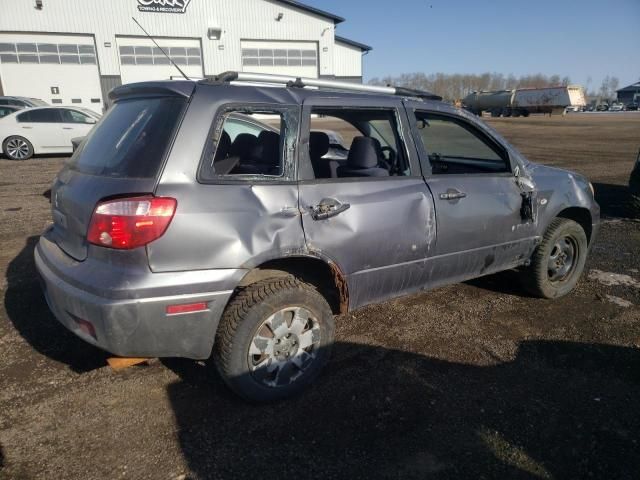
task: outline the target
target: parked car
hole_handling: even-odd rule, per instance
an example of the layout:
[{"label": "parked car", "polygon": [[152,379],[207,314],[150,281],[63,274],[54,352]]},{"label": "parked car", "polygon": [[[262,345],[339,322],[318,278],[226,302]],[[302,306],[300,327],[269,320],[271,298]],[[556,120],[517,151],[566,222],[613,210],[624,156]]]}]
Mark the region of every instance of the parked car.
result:
[{"label": "parked car", "polygon": [[73,149],[71,139],[78,136],[85,136],[98,121],[96,117],[90,115],[79,109],[68,107],[39,107],[23,109],[8,115],[0,119],[0,152],[12,160],[25,160],[36,154],[61,153],[71,153]]},{"label": "parked car", "polygon": [[21,109],[21,107],[15,106],[4,105],[0,105],[0,118],[4,117],[17,111]]},{"label": "parked car", "polygon": [[625,110],[625,105],[622,103],[621,103],[617,102],[619,103],[614,103],[609,107],[609,111],[616,111],[616,112]]},{"label": "parked car", "polygon": [[635,164],[630,176],[629,182],[629,186],[631,198],[631,207],[636,216],[640,217],[640,151],[639,149]]},{"label": "parked car", "polygon": [[35,107],[46,106],[49,104],[41,99],[28,97],[10,96],[0,96],[0,105],[5,105],[14,106],[22,108]]},{"label": "parked car", "polygon": [[[328,360],[334,336],[334,316],[410,293],[515,268],[528,291],[540,297],[556,299],[573,291],[599,228],[599,211],[590,182],[579,174],[530,162],[494,130],[472,114],[448,105],[427,92],[305,79],[286,79],[264,75],[231,72],[209,81],[161,81],[119,86],[109,94],[114,104],[53,181],[51,195],[53,224],[42,234],[34,255],[49,307],[60,322],[82,339],[115,355],[131,357],[183,357],[202,360],[215,367],[233,391],[250,401],[273,401],[297,393],[316,378]],[[331,143],[318,118],[332,118],[357,132],[335,170],[322,165]],[[237,115],[249,116],[276,129],[240,128]]]},{"label": "parked car", "polygon": [[625,109],[628,111],[637,111],[638,109],[638,103],[633,102],[626,105]]},{"label": "parked car", "polygon": [[608,111],[609,109],[609,105],[607,104],[600,104],[596,106],[596,111]]}]

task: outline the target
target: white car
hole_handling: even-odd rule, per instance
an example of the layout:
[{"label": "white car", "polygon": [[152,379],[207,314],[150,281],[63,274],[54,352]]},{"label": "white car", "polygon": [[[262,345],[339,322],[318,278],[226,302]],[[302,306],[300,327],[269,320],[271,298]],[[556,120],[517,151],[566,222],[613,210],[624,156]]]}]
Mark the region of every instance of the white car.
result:
[{"label": "white car", "polygon": [[21,110],[0,119],[0,153],[13,160],[25,160],[36,154],[72,153],[73,149],[71,141],[72,138],[85,136],[99,120],[99,114],[90,114],[83,109],[71,107],[36,107]]},{"label": "white car", "polygon": [[625,107],[626,106],[622,103],[614,103],[610,106],[609,111],[624,111]]}]

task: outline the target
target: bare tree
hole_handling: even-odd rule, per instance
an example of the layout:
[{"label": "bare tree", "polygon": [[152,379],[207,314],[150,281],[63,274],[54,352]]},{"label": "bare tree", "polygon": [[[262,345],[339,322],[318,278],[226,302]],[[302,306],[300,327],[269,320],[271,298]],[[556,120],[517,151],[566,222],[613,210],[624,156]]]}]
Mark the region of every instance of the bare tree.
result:
[{"label": "bare tree", "polygon": [[566,76],[562,78],[558,75],[547,76],[539,73],[517,77],[511,74],[505,77],[502,73],[462,74],[451,74],[439,73],[427,74],[418,71],[417,73],[407,73],[392,77],[374,78],[369,83],[375,85],[389,85],[389,84],[430,91],[437,94],[450,101],[462,99],[474,91],[514,89],[519,88],[540,88],[570,84],[570,79]]}]

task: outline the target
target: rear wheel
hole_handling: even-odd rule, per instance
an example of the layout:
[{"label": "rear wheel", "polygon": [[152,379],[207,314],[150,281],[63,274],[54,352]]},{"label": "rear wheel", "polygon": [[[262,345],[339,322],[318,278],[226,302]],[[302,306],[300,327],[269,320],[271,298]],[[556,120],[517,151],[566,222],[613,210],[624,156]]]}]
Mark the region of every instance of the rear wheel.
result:
[{"label": "rear wheel", "polygon": [[530,266],[522,272],[522,279],[528,291],[534,295],[545,298],[558,298],[571,292],[577,283],[582,273],[586,260],[588,245],[586,235],[582,227],[574,221],[557,217],[548,228],[541,243],[534,252]]},{"label": "rear wheel", "polygon": [[3,143],[3,152],[10,160],[25,160],[31,158],[34,152],[32,144],[26,139],[20,136],[10,136]]},{"label": "rear wheel", "polygon": [[292,276],[267,279],[251,285],[240,291],[227,307],[220,324],[214,348],[213,360],[218,371],[224,380],[234,392],[248,400],[261,403],[279,400],[300,392],[316,378],[328,360],[334,335],[334,323],[333,314],[327,302],[312,285],[304,283]]}]

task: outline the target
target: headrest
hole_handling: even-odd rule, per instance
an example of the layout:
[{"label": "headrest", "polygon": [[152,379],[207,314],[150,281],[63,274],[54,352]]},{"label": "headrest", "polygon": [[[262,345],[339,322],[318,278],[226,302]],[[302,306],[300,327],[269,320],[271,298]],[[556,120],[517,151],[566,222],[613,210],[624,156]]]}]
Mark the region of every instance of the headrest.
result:
[{"label": "headrest", "polygon": [[214,162],[224,159],[228,156],[231,145],[231,139],[229,135],[226,131],[223,131],[217,145]]},{"label": "headrest", "polygon": [[280,135],[274,132],[264,130],[259,134],[258,139],[259,152],[258,156],[261,163],[272,165],[276,165],[280,163]]},{"label": "headrest", "polygon": [[241,133],[236,137],[231,146],[230,151],[230,156],[237,156],[243,158],[248,157],[253,151],[257,145],[258,141],[257,137],[251,134],[247,133]]},{"label": "headrest", "polygon": [[310,138],[309,145],[311,158],[320,158],[327,154],[329,150],[330,145],[330,141],[329,137],[326,133],[322,132],[310,132]]},{"label": "headrest", "polygon": [[347,163],[350,167],[359,168],[374,168],[378,166],[379,159],[376,146],[375,139],[368,137],[359,136],[354,138],[349,153]]}]

